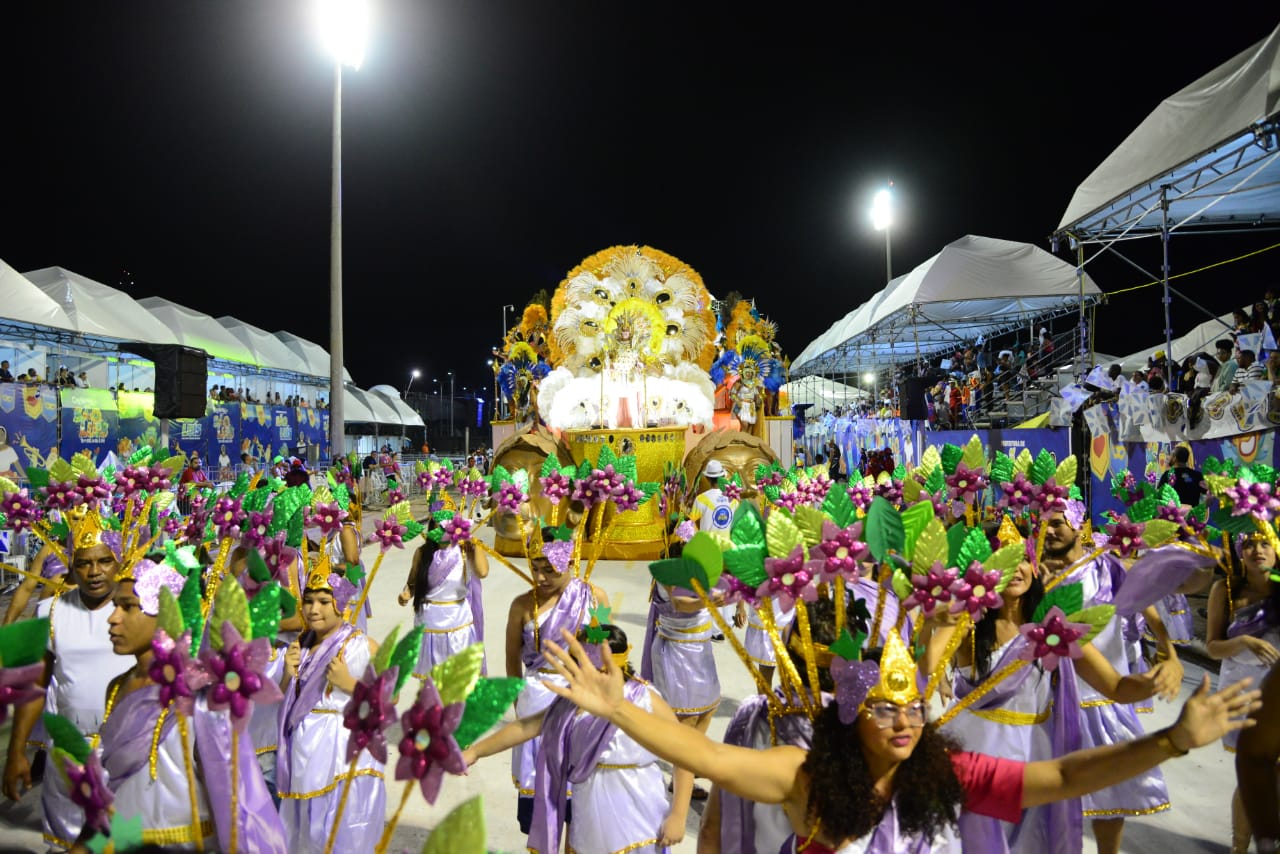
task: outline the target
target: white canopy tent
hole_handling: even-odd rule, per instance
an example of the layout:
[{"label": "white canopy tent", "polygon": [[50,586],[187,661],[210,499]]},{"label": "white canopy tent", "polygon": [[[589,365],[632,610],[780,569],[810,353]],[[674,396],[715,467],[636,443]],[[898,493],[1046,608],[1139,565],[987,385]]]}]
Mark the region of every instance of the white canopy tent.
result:
[{"label": "white canopy tent", "polygon": [[1102,247],[1084,258],[1085,265],[1104,250],[1115,251],[1118,242],[1158,235],[1163,245],[1165,349],[1177,353],[1172,336],[1169,275],[1170,238],[1173,234],[1246,228],[1276,228],[1280,213],[1280,25],[1266,37],[1161,102],[1077,188],[1054,236],[1055,245],[1065,241]]},{"label": "white canopy tent", "polygon": [[[294,368],[300,372],[315,376],[330,377],[330,353],[319,345],[287,331],[278,331],[274,333],[290,350],[296,354],[299,361]],[[343,371],[344,382],[348,383],[352,382],[351,376],[344,366]]]},{"label": "white canopy tent", "polygon": [[378,419],[366,401],[364,392],[351,385],[346,385],[347,394],[344,401],[344,424],[361,423],[377,424]]},{"label": "white canopy tent", "polygon": [[368,423],[380,425],[388,425],[398,429],[405,426],[404,421],[394,406],[381,396],[361,389],[351,384],[345,384],[346,400],[357,399],[367,413],[366,417],[359,419],[353,414],[345,415],[344,420],[348,423],[364,420]]},{"label": "white canopy tent", "polygon": [[3,315],[5,319],[41,326],[48,326],[68,330],[76,330],[75,323],[56,299],[51,296],[26,277],[4,262],[0,260],[0,292],[3,296]]},{"label": "white canopy tent", "polygon": [[1034,245],[992,238],[970,235],[953,242],[908,273],[891,281],[886,288],[835,324],[802,351],[791,367],[792,378],[816,374],[841,374],[899,364],[966,346],[980,336],[991,336],[1060,314],[1077,311],[1101,298],[1101,292],[1089,276],[1078,278],[1075,268]]},{"label": "white canopy tent", "polygon": [[249,365],[262,366],[262,360],[246,343],[235,336],[211,316],[163,298],[153,296],[140,299],[138,303],[170,330],[181,345],[202,349],[212,357]]},{"label": "white canopy tent", "polygon": [[401,398],[400,392],[390,385],[381,384],[370,387],[366,392],[377,396],[390,405],[396,411],[405,427],[426,427],[420,415]]},{"label": "white canopy tent", "polygon": [[858,402],[869,397],[869,393],[859,388],[818,376],[807,376],[802,379],[790,381],[781,387],[781,391],[792,406],[801,405],[809,405],[819,411]]},{"label": "white canopy tent", "polygon": [[[301,373],[298,355],[287,346],[280,338],[257,327],[230,316],[224,316],[216,319],[223,327],[261,360],[261,367]],[[316,376],[327,376],[327,372]]]},{"label": "white canopy tent", "polygon": [[130,296],[122,291],[59,267],[50,267],[25,273],[25,277],[59,305],[70,320],[75,331],[91,336],[156,344],[179,344],[172,331]]}]

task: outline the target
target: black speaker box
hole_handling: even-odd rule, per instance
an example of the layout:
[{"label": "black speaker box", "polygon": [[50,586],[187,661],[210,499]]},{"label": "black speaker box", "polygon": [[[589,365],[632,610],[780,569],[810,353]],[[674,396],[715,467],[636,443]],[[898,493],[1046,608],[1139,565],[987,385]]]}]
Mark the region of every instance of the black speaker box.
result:
[{"label": "black speaker box", "polygon": [[151,359],[155,365],[154,414],[156,418],[200,418],[205,415],[207,404],[207,353],[200,349],[176,345],[139,344],[129,345],[129,351]]},{"label": "black speaker box", "polygon": [[905,420],[927,420],[928,414],[925,393],[936,381],[929,377],[907,377],[901,383],[899,389],[901,418]]}]

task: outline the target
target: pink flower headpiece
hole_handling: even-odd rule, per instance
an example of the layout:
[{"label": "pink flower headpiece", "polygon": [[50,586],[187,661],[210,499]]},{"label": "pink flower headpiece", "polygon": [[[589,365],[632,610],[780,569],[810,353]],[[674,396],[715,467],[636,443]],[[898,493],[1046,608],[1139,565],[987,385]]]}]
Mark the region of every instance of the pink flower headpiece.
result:
[{"label": "pink flower headpiece", "polygon": [[134,593],[138,597],[142,611],[147,615],[156,616],[159,610],[159,593],[161,588],[168,588],[175,598],[179,596],[187,579],[167,564],[162,563],[158,564],[143,558],[135,564],[130,573],[134,584]]}]

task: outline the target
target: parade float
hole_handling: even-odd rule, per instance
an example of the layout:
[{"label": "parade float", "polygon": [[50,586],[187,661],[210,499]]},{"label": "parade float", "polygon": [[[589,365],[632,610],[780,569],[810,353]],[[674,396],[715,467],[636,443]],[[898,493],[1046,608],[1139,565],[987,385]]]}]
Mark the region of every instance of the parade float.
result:
[{"label": "parade float", "polygon": [[[527,472],[533,514],[543,519],[550,505],[539,496],[543,462],[559,466],[599,466],[600,457],[634,459],[639,482],[662,482],[687,469],[690,460],[703,462],[715,456],[748,482],[759,463],[791,460],[790,416],[777,416],[777,391],[786,377],[772,325],[745,299],[730,305],[716,304],[697,272],[681,260],[651,247],[615,246],[587,258],[569,272],[546,304],[535,297],[495,354],[495,380],[510,416],[493,422],[494,467]],[[651,559],[662,554],[668,542],[670,509],[659,499],[596,521],[589,514],[582,524],[606,526],[598,556],[608,559]],[[510,555],[521,554],[517,520],[494,516],[499,552]],[[770,419],[786,424],[771,443]],[[697,471],[684,474],[688,482],[695,482]]]}]

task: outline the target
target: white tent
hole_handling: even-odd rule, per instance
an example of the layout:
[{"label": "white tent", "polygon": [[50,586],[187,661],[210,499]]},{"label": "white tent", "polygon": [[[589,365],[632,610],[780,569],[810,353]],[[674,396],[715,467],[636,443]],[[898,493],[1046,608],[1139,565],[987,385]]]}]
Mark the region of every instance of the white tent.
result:
[{"label": "white tent", "polygon": [[236,337],[211,316],[163,298],[153,296],[140,299],[138,303],[166,326],[182,345],[202,349],[212,357],[249,365],[261,366],[262,360],[247,344]]},{"label": "white tent", "polygon": [[354,386],[347,384],[344,399],[344,424],[361,423],[367,423],[371,424],[378,423],[378,419],[366,401],[365,393]]},{"label": "white tent", "polygon": [[938,254],[901,276],[806,347],[792,364],[791,376],[838,373],[902,363],[969,344],[981,335],[990,336],[1057,314],[1074,311],[1101,298],[1101,292],[1088,275],[1078,279],[1075,268],[1034,245],[970,235],[946,245]]},{"label": "white tent", "polygon": [[[290,350],[296,354],[299,361],[295,368],[299,372],[316,376],[329,377],[331,370],[330,356],[329,352],[319,345],[286,331],[278,331],[274,333]],[[343,371],[344,383],[352,382],[351,376],[344,366]]]},{"label": "white tent", "polygon": [[24,323],[74,330],[76,325],[56,300],[19,272],[4,262],[0,260],[0,292],[3,296],[3,304],[0,308],[3,318]]},{"label": "white tent", "polygon": [[389,385],[381,384],[370,387],[366,392],[380,398],[390,405],[397,413],[405,427],[426,427],[420,415],[401,398],[399,391]]},{"label": "white tent", "polygon": [[[1180,363],[1193,353],[1206,352],[1212,354],[1215,349],[1214,345],[1216,341],[1231,337],[1232,314],[1228,313],[1214,319],[1207,320],[1193,328],[1190,332],[1172,341],[1171,350],[1168,354],[1170,361]],[[1148,358],[1153,357],[1156,352],[1166,350],[1166,343],[1162,342],[1132,353],[1121,360],[1127,373],[1146,366]]]},{"label": "white tent", "polygon": [[[404,426],[404,421],[394,406],[389,403],[386,399],[374,393],[369,392],[347,383],[345,387],[346,394],[345,401],[357,400],[367,412],[367,422],[382,425],[389,425],[399,428]],[[344,421],[353,422],[360,420],[353,414],[344,413]]]},{"label": "white tent", "polygon": [[179,343],[168,327],[127,294],[117,289],[59,267],[51,267],[25,273],[26,277],[48,296],[58,303],[72,323],[71,328],[85,335],[154,344],[175,344]]},{"label": "white tent", "polygon": [[[280,338],[257,327],[230,316],[216,318],[219,323],[258,357],[260,366],[265,368],[302,373],[298,355],[288,347]],[[315,376],[328,377],[327,368],[323,373]]]},{"label": "white tent", "polygon": [[782,386],[781,390],[791,405],[812,405],[816,410],[830,409],[850,403],[854,403],[869,397],[869,393],[859,388],[841,383],[820,376],[809,376],[802,379],[789,382]]},{"label": "white tent", "polygon": [[1264,216],[1271,220],[1280,209],[1280,151],[1276,146],[1276,121],[1280,104],[1280,30],[1279,26],[1270,35],[1161,102],[1077,188],[1062,218],[1059,230],[1083,240],[1149,235],[1162,226],[1162,197],[1167,202],[1170,227],[1249,224]]}]

